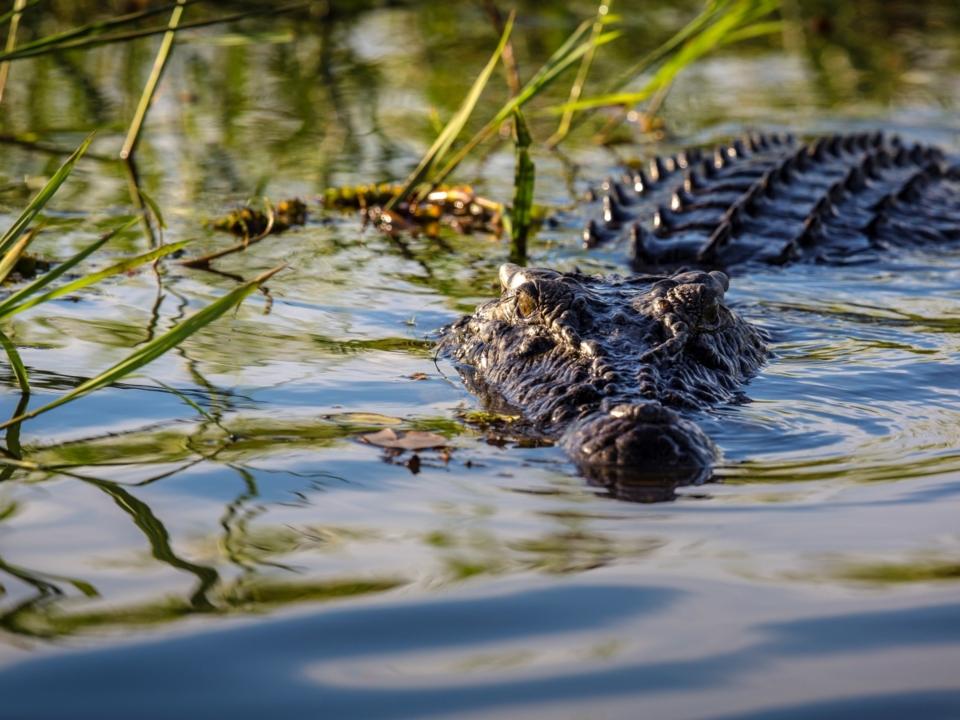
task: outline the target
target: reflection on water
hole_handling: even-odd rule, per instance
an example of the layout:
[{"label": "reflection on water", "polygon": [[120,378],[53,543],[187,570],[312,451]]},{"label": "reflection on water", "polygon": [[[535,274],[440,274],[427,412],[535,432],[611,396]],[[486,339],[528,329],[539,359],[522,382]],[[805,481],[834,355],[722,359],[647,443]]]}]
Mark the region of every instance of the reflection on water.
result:
[{"label": "reflection on water", "polygon": [[[635,716],[638,702],[654,717],[953,717],[960,714],[957,561],[960,550],[960,248],[925,248],[864,266],[769,269],[735,277],[730,295],[738,310],[770,332],[776,355],[747,389],[750,401],[696,418],[725,452],[716,483],[667,490],[673,504],[631,505],[584,481],[559,449],[533,441],[504,418],[482,415],[448,363],[433,360],[435,330],[490,296],[507,247],[490,236],[389,237],[361,227],[352,216],[320,217],[314,199],[327,185],[402,177],[435,133],[424,108],[447,118],[493,42],[483,11],[473,5],[422,3],[379,9],[333,4],[333,16],[277,18],[182,36],[150,117],[138,164],[143,187],[165,210],[168,240],[195,238],[198,255],[224,244],[203,222],[255,194],[308,198],[314,211],[309,224],[222,260],[223,276],[169,264],[26,313],[10,326],[33,378],[33,408],[78,384],[243,278],[284,261],[290,268],[237,312],[124,383],[30,422],[19,433],[28,467],[7,466],[0,475],[0,687],[10,717],[170,717],[316,714],[316,708],[364,718],[445,715]],[[958,8],[955,3],[810,2],[785,3],[786,37],[750,43],[696,66],[677,84],[665,108],[666,146],[714,142],[749,125],[810,131],[883,126],[957,153]],[[111,160],[156,46],[144,41],[14,64],[0,119],[0,212],[12,213],[88,127],[103,126],[94,152],[65,187],[36,246],[48,257],[59,258],[135,207],[123,169]],[[538,156],[537,200],[558,212],[530,244],[532,263],[622,272],[617,249],[585,256],[564,213],[587,183],[606,176],[621,158],[648,155],[641,142],[609,153],[583,141],[566,148],[570,157]],[[524,73],[596,9],[586,3],[521,3],[516,55]],[[690,16],[693,5],[623,12],[630,40],[597,55],[598,76],[609,76]],[[462,173],[487,196],[509,200],[514,157],[506,144]],[[382,428],[440,433],[449,448],[397,454],[358,441]],[[117,254],[145,250],[149,239],[138,229],[115,240]],[[3,414],[21,403],[10,372],[1,369]],[[52,4],[68,23],[93,13],[81,3]],[[531,129],[541,139],[554,130],[556,118],[530,112]]]}]

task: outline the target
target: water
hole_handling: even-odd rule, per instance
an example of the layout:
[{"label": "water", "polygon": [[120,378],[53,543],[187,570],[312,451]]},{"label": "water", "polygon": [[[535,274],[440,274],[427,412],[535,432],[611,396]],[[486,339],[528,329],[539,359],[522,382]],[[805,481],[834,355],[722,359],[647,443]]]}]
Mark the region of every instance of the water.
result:
[{"label": "water", "polygon": [[[310,224],[218,262],[219,269],[246,277],[285,261],[290,267],[239,310],[129,380],[25,424],[21,440],[31,460],[70,472],[17,472],[0,484],[0,718],[309,717],[321,711],[351,717],[738,717],[960,717],[960,289],[960,246],[899,253],[876,265],[755,270],[734,279],[731,296],[738,310],[770,332],[775,356],[746,390],[751,403],[715,409],[699,419],[725,453],[714,484],[678,489],[675,502],[645,505],[614,500],[584,482],[557,447],[529,447],[463,419],[479,406],[431,349],[436,330],[490,296],[507,247],[484,234],[390,239],[344,217],[322,222],[315,213]],[[313,198],[327,185],[402,176],[430,138],[424,107],[448,115],[492,44],[491,33],[474,9],[418,5],[353,13],[332,23],[258,20],[256,40],[205,30],[177,47],[138,157],[144,188],[165,208],[168,240],[196,238],[199,252],[225,244],[201,223],[254,193]],[[789,27],[806,32],[803,47],[756,44],[702,63],[682,78],[665,109],[676,136],[663,145],[718,141],[747,126],[808,132],[881,127],[960,153],[957,12],[950,2],[909,11],[895,2],[844,7],[824,30],[824,10],[811,3]],[[233,286],[233,279],[168,263],[160,276],[144,271],[19,316],[10,328],[32,373],[36,408]],[[104,127],[93,150],[115,153],[156,45],[145,42],[13,65],[0,129],[72,147],[89,127]],[[115,162],[84,161],[58,197],[39,249],[58,258],[132,211],[126,177]],[[525,73],[591,9],[557,3],[519,26],[518,54]],[[3,144],[0,209],[14,213],[56,159],[22,146]],[[573,228],[562,225],[537,234],[531,262],[561,268],[619,269],[616,253],[583,255]],[[385,427],[436,431],[450,437],[452,452],[423,451],[418,473],[357,437]],[[509,200],[514,159],[507,145],[463,176],[496,200]],[[568,167],[556,156],[540,154],[537,200],[556,209],[570,206]],[[567,150],[580,167],[575,187],[605,176],[617,158],[581,140]],[[630,30],[649,45],[690,16],[664,8],[642,18],[625,10]],[[597,60],[606,73],[636,55],[625,45]],[[136,229],[112,246],[117,255],[148,248]],[[5,367],[1,413],[12,413],[19,397]],[[215,423],[154,381],[173,387],[202,407]],[[545,137],[554,120],[531,115],[537,137]],[[617,155],[642,158],[651,149],[619,146]]]}]

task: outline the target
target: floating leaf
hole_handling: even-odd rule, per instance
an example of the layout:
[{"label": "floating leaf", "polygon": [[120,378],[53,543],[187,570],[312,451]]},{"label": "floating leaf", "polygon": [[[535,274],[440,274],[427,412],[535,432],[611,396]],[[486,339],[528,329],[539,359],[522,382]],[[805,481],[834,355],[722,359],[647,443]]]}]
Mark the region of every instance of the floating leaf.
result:
[{"label": "floating leaf", "polygon": [[385,428],[379,432],[362,435],[361,440],[369,444],[385,448],[408,450],[418,450],[444,447],[450,444],[448,439],[441,435],[435,433],[423,431],[408,431],[400,434],[390,428]]}]

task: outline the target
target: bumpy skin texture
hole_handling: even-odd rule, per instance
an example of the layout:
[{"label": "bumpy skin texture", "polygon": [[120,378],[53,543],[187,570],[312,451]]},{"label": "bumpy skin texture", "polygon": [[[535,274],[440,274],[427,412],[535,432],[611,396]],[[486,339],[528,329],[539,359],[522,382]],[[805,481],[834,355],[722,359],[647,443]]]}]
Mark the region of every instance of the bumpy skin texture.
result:
[{"label": "bumpy skin texture", "polygon": [[676,484],[701,482],[708,478],[717,450],[701,429],[676,411],[702,409],[736,399],[743,384],[766,359],[764,336],[723,304],[728,278],[721,272],[682,272],[671,276],[597,277],[507,264],[500,268],[501,297],[484,305],[446,330],[440,349],[455,360],[468,385],[491,406],[517,409],[538,432],[557,438],[589,478],[630,499],[657,499]]},{"label": "bumpy skin texture", "polygon": [[752,135],[706,153],[694,150],[652,160],[647,169],[630,171],[619,179],[608,178],[584,212],[590,217],[584,232],[584,245],[594,246],[617,239],[627,241],[635,270],[681,266],[723,270],[749,263],[783,264],[794,261],[839,262],[866,260],[892,246],[945,242],[960,239],[960,164],[935,147],[906,144],[877,132],[827,136],[802,144],[789,135]]}]

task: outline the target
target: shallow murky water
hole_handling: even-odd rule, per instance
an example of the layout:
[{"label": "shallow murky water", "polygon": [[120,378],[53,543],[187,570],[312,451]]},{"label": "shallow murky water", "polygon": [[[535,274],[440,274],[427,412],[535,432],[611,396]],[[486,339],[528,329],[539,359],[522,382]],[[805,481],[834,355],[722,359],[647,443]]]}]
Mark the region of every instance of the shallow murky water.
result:
[{"label": "shallow murky water", "polygon": [[[756,270],[734,278],[731,296],[738,310],[771,333],[774,357],[745,390],[751,402],[716,409],[697,418],[725,453],[714,484],[677,489],[675,502],[632,505],[588,486],[557,447],[526,447],[464,420],[478,405],[432,348],[436,330],[490,296],[508,247],[486,235],[392,238],[316,211],[308,224],[219,262],[221,271],[246,277],[285,261],[289,268],[239,310],[125,383],[25,423],[20,440],[32,460],[67,472],[15,473],[0,483],[0,717],[245,717],[338,714],[353,717],[470,716],[647,717],[958,717],[960,708],[960,246],[901,251],[877,264]],[[265,20],[255,37],[206,30],[178,45],[139,155],[143,187],[165,208],[168,241],[194,237],[201,250],[225,244],[202,223],[256,192],[313,199],[328,185],[403,176],[430,136],[425,107],[448,114],[492,44],[491,33],[470,8],[436,11],[426,5],[362,12],[330,24]],[[695,66],[674,89],[665,116],[676,135],[657,147],[717,142],[746,127],[811,132],[880,127],[960,153],[957,10],[933,4],[906,24],[900,4],[855,4],[869,29],[889,29],[885,51],[853,45],[840,29],[808,36],[803,47],[750,46]],[[233,286],[235,279],[168,263],[19,316],[10,328],[31,371],[37,408]],[[3,133],[72,147],[89,127],[103,126],[94,153],[115,154],[156,45],[147,42],[101,49],[89,55],[14,64],[0,122]],[[58,258],[133,211],[121,165],[84,160],[59,197],[39,247]],[[558,210],[616,165],[615,155],[583,142],[567,149],[579,173],[553,155],[538,155],[537,201]],[[58,161],[32,147],[3,143],[0,206],[8,217]],[[586,255],[562,220],[536,236],[531,263],[622,272],[616,251]],[[418,470],[357,438],[385,427],[435,431],[450,437],[452,452],[423,451]],[[558,45],[577,18],[558,3],[521,27],[520,58]],[[511,196],[513,152],[506,146],[463,174],[498,201]],[[623,9],[638,40],[661,37],[689,16],[664,10],[643,19]],[[4,365],[2,411],[11,414],[20,396]],[[136,229],[113,244],[117,254],[148,248]],[[619,146],[621,157],[646,157],[653,146]],[[600,71],[635,56],[620,46]],[[796,28],[823,21],[811,3]],[[533,116],[536,131],[555,121]]]}]

